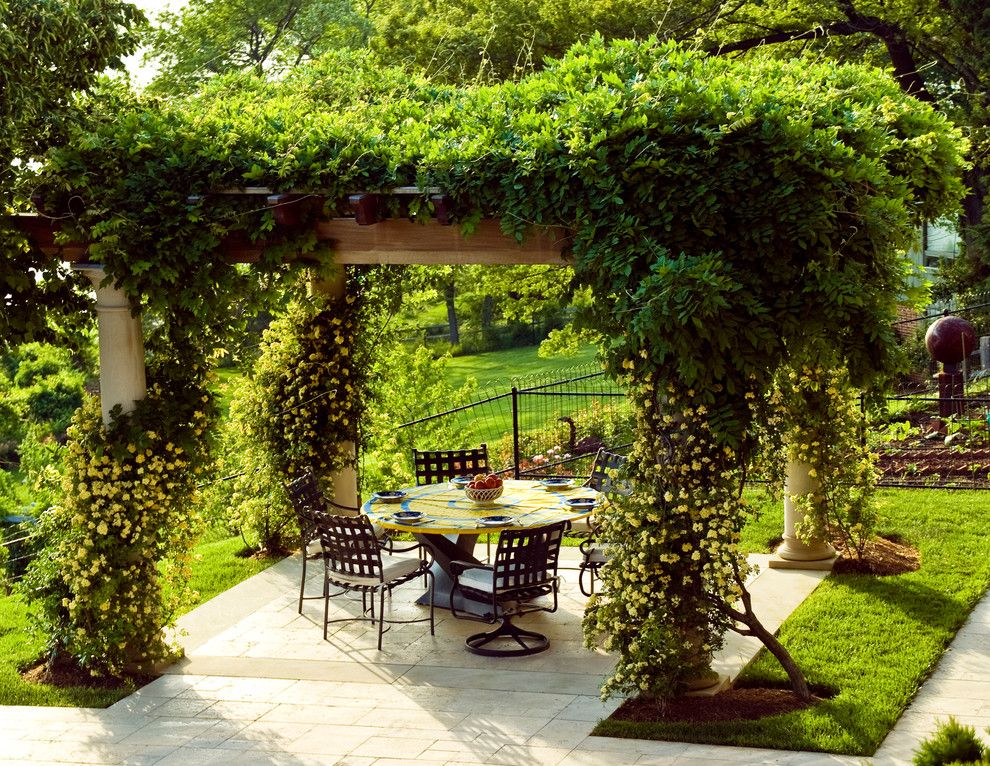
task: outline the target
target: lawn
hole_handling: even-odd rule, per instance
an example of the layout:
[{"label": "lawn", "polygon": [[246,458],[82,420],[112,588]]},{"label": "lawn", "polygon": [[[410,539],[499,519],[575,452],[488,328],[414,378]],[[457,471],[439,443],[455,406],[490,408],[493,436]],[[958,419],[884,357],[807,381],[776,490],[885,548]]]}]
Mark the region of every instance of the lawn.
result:
[{"label": "lawn", "polygon": [[[128,695],[133,689],[96,689],[81,687],[64,688],[26,682],[21,678],[19,671],[34,664],[44,648],[44,638],[31,629],[30,607],[18,596],[0,597],[0,705],[105,707]],[[224,590],[270,566],[275,560],[260,560],[238,556],[244,544],[239,537],[232,538],[208,537],[195,548],[189,597],[183,602],[180,613],[184,613]]]},{"label": "lawn", "polygon": [[447,380],[453,388],[460,388],[471,376],[477,380],[480,388],[496,388],[508,390],[513,384],[514,379],[536,376],[545,377],[549,380],[569,378],[579,368],[579,374],[586,373],[589,366],[596,366],[597,347],[584,345],[574,357],[564,357],[542,358],[538,356],[538,345],[464,356],[453,357],[447,366]]},{"label": "lawn", "polygon": [[[874,752],[929,673],[966,616],[990,584],[987,529],[990,525],[990,493],[929,490],[890,490],[882,493],[885,519],[882,533],[899,535],[920,549],[922,566],[917,572],[886,578],[850,575],[830,576],[785,622],[778,635],[812,682],[833,689],[837,694],[810,709],[753,721],[704,724],[602,722],[594,732],[600,735],[868,755]],[[785,682],[786,675],[766,652],[761,652],[741,677],[746,682]]]}]

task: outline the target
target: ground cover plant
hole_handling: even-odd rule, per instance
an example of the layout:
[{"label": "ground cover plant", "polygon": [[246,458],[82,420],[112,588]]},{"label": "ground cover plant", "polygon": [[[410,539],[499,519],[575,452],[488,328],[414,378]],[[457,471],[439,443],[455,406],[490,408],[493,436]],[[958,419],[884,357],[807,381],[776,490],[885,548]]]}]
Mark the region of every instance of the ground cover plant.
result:
[{"label": "ground cover plant", "polygon": [[[921,550],[921,569],[889,578],[864,575],[831,575],[784,623],[778,635],[812,682],[835,691],[835,695],[806,709],[756,720],[703,723],[603,721],[594,732],[601,735],[872,755],[928,674],[971,609],[990,585],[990,559],[987,555],[986,529],[990,523],[990,498],[983,492],[920,490],[881,490],[881,534],[896,534]],[[777,662],[763,650],[740,678],[741,683],[787,683]]]}]

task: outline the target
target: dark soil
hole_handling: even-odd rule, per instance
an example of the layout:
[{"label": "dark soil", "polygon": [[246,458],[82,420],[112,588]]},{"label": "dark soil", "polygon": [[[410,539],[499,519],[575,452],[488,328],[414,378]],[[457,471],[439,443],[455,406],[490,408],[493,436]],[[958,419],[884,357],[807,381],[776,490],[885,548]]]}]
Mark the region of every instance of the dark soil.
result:
[{"label": "dark soil", "polygon": [[40,663],[20,673],[23,679],[31,683],[45,684],[61,688],[82,687],[101,689],[114,689],[135,688],[145,685],[157,677],[144,674],[126,676],[122,678],[95,676],[70,661],[57,661],[53,663]]},{"label": "dark soil", "polygon": [[887,444],[878,454],[878,468],[882,471],[882,483],[929,486],[990,487],[990,435],[984,426],[976,424],[966,437],[956,433],[953,443],[947,445],[943,442],[949,431],[945,421],[929,413],[916,412],[907,414],[906,420],[925,435]]},{"label": "dark soil", "polygon": [[[689,722],[696,723],[738,720],[752,720],[802,709],[811,706],[798,699],[790,688],[762,686],[741,686],[710,696],[680,696],[664,700],[637,698],[627,700],[612,714],[611,719],[638,722]],[[833,695],[828,689],[814,687],[812,705]]]},{"label": "dark soil", "polygon": [[879,576],[892,576],[914,571],[920,569],[920,553],[914,546],[894,539],[878,537],[868,543],[861,558],[857,559],[854,552],[840,552],[840,557],[833,567],[833,572],[837,574],[865,574]]}]

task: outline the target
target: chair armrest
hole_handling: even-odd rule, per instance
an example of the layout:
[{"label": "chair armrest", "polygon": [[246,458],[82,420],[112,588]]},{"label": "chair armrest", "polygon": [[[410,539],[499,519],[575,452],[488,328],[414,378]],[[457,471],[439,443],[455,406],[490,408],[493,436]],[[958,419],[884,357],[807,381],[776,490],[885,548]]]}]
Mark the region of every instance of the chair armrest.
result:
[{"label": "chair armrest", "polygon": [[494,569],[489,565],[485,565],[471,562],[456,560],[458,561],[451,561],[449,565],[451,574],[455,577],[458,577],[466,571],[470,569],[482,569],[490,571]]}]

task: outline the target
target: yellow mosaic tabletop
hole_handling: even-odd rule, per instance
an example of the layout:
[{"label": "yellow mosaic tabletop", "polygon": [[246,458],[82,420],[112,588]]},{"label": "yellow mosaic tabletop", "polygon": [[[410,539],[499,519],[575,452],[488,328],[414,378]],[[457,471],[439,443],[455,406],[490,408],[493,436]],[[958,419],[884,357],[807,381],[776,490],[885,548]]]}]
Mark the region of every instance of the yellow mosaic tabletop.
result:
[{"label": "yellow mosaic tabletop", "polygon": [[[479,534],[491,530],[541,527],[561,521],[573,521],[589,516],[593,508],[572,508],[566,500],[577,498],[594,498],[604,503],[603,498],[593,489],[579,485],[563,488],[548,489],[537,480],[505,480],[503,494],[492,502],[477,504],[468,499],[462,489],[457,489],[448,483],[422,485],[402,490],[406,493],[402,501],[388,503],[372,498],[361,509],[373,521],[388,529],[429,534]],[[421,521],[414,523],[393,518],[396,511],[418,511],[425,515]],[[481,520],[490,516],[506,516],[510,519],[502,523],[487,523]]]}]

